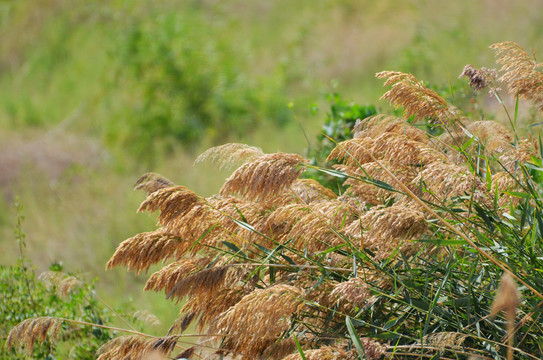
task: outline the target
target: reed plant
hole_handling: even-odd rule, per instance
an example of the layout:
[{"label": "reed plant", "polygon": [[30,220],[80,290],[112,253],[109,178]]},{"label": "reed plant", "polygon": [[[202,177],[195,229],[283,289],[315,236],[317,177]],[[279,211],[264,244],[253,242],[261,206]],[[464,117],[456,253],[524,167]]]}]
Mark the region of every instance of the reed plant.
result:
[{"label": "reed plant", "polygon": [[[235,169],[217,195],[205,198],[159,175],[146,173],[135,186],[148,194],[138,211],[158,213],[157,228],[122,241],[106,267],[122,266],[137,273],[146,272],[156,263],[164,266],[149,276],[144,290],[161,292],[181,306],[179,315],[163,338],[136,333],[107,342],[98,353],[99,359],[193,358],[286,359],[541,359],[543,334],[540,318],[543,301],[543,253],[542,244],[543,218],[541,138],[520,136],[515,129],[521,99],[530,101],[541,112],[543,74],[534,57],[512,41],[493,45],[501,70],[479,69],[469,65],[462,72],[476,92],[485,89],[503,105],[505,125],[497,121],[471,118],[410,74],[388,71],[376,74],[390,88],[382,97],[400,111],[398,116],[376,115],[356,121],[351,138],[337,143],[327,158],[335,164],[330,168],[316,166],[297,154],[264,154],[260,149],[242,144],[228,144],[210,149],[196,159]],[[44,317],[24,321],[13,329],[7,345],[42,338],[64,320]],[[308,167],[345,180],[339,195],[312,179],[301,178]],[[506,108],[504,90],[516,100],[515,110]],[[184,338],[198,336],[197,344],[185,345]],[[194,322],[197,333],[185,333]]]}]

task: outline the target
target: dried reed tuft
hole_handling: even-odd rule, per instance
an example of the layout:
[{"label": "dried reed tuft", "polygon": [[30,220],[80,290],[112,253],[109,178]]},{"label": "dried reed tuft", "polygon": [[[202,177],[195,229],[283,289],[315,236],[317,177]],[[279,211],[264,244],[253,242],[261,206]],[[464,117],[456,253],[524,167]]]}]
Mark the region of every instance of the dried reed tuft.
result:
[{"label": "dried reed tuft", "polygon": [[423,213],[411,207],[402,205],[394,205],[390,207],[374,207],[365,213],[360,217],[360,221],[355,221],[350,224],[344,232],[355,237],[360,238],[360,225],[365,230],[363,237],[363,246],[376,253],[377,258],[386,258],[394,251],[399,248],[405,255],[409,255],[416,251],[421,247],[421,243],[408,241],[404,243],[404,240],[411,240],[420,238],[426,231],[428,227]]},{"label": "dried reed tuft", "polygon": [[494,193],[498,192],[499,198],[498,203],[501,207],[505,207],[509,205],[513,205],[515,206],[519,204],[522,198],[513,196],[507,193],[516,192],[520,192],[522,189],[517,179],[508,172],[503,171],[492,174],[492,184],[491,191],[494,195]]},{"label": "dried reed tuft", "polygon": [[264,154],[260,148],[238,143],[230,143],[210,148],[200,155],[197,158],[194,163],[197,164],[203,162],[209,161],[213,163],[218,164],[220,169],[230,169],[241,166],[244,163],[256,160]]},{"label": "dried reed tuft", "polygon": [[266,359],[281,359],[290,354],[294,352],[296,348],[296,344],[294,338],[291,337],[286,339],[282,339],[271,345],[264,350],[261,358]]},{"label": "dried reed tuft", "polygon": [[82,285],[81,281],[74,277],[61,272],[53,271],[48,271],[41,274],[38,279],[41,281],[46,283],[51,286],[54,286],[58,295],[62,298],[66,298],[70,294],[76,289]]},{"label": "dried reed tuft", "polygon": [[508,85],[510,95],[517,96],[532,101],[539,111],[543,111],[543,74],[541,71],[543,64],[536,62],[535,55],[530,55],[520,46],[514,42],[502,42],[489,46],[496,51],[497,62],[503,65],[500,71],[504,72],[500,79]]},{"label": "dried reed tuft", "polygon": [[190,297],[181,312],[191,314],[194,317],[201,314],[198,324],[198,328],[202,330],[208,325],[213,325],[218,321],[223,313],[241,301],[244,296],[248,294],[248,289],[237,286],[232,287],[226,287],[220,288],[213,292],[213,295],[205,298],[195,297]]},{"label": "dried reed tuft", "polygon": [[183,240],[177,236],[162,232],[162,228],[152,232],[147,232],[139,234],[122,242],[106,265],[106,270],[121,265],[138,273],[145,271],[152,265],[170,258],[180,258],[189,250],[192,244]]},{"label": "dried reed tuft", "polygon": [[367,137],[372,138],[376,138],[385,133],[404,134],[408,139],[418,141],[422,143],[428,143],[429,138],[427,133],[409,124],[403,119],[393,116],[380,114],[378,115],[374,115],[362,120],[357,120],[357,121],[353,129],[353,138],[359,138],[359,139]]},{"label": "dried reed tuft", "polygon": [[[329,346],[324,346],[318,349],[308,350],[304,351],[305,359],[310,360],[354,360],[355,358],[354,353],[349,353],[342,349],[337,347]],[[283,358],[283,360],[303,360],[304,358],[299,354],[293,354]]]},{"label": "dried reed tuft", "polygon": [[469,85],[476,91],[486,88],[490,86],[491,88],[491,93],[492,93],[500,89],[493,88],[492,85],[497,77],[497,71],[494,69],[488,69],[484,67],[480,69],[475,68],[470,63],[464,67],[463,72],[459,75],[459,79],[464,76],[468,77],[469,81]]},{"label": "dried reed tuft", "polygon": [[370,154],[378,160],[385,160],[395,165],[418,166],[422,166],[433,162],[446,160],[444,154],[436,149],[421,142],[409,139],[405,134],[385,133],[376,138],[368,138],[347,140],[338,144],[332,151],[326,160],[336,160],[341,162],[348,166],[354,167],[374,161]]},{"label": "dried reed tuft", "polygon": [[516,311],[519,304],[520,304],[521,298],[520,292],[518,290],[514,280],[506,271],[501,280],[495,297],[491,307],[490,314],[491,317],[495,317],[500,311],[504,311],[508,320],[514,321],[516,315]]},{"label": "dried reed tuft", "polygon": [[220,191],[220,195],[238,194],[249,200],[263,200],[272,198],[278,195],[285,189],[291,186],[294,182],[304,170],[304,165],[306,161],[300,156],[295,154],[276,153],[274,154],[266,154],[251,162],[243,165],[234,172],[226,181]]},{"label": "dried reed tuft", "polygon": [[229,268],[228,266],[217,266],[215,267],[207,268],[181,278],[173,287],[168,294],[168,298],[176,299],[179,300],[186,295],[195,296],[202,298],[207,298],[210,296],[222,286]]},{"label": "dried reed tuft", "polygon": [[336,285],[330,295],[335,296],[342,300],[350,303],[354,306],[361,308],[365,305],[366,301],[370,298],[371,294],[369,290],[369,285],[365,281],[358,277],[353,277],[347,281],[339,283]]},{"label": "dried reed tuft", "polygon": [[146,338],[136,335],[129,336],[124,336],[116,338],[108,342],[98,349],[97,354],[98,355],[97,360],[143,360],[158,355],[167,356],[173,350],[177,343],[179,336],[170,336],[158,338]]},{"label": "dried reed tuft", "polygon": [[335,200],[333,201],[324,201],[313,203],[309,206],[310,211],[302,215],[292,227],[286,236],[289,239],[294,239],[291,245],[300,250],[306,249],[310,253],[324,250],[329,247],[345,243],[340,234],[343,224],[355,221],[356,217],[355,210],[349,204]]},{"label": "dried reed tuft", "polygon": [[174,183],[168,179],[158,174],[154,173],[146,173],[138,179],[135,185],[134,189],[139,190],[141,189],[145,191],[149,194],[158,190],[165,188],[174,186]]},{"label": "dried reed tuft", "polygon": [[25,348],[28,354],[32,354],[33,347],[36,340],[43,342],[48,337],[53,342],[57,339],[63,320],[51,317],[37,317],[27,319],[21,322],[12,329],[9,333],[6,342],[6,347],[9,349],[19,346]]},{"label": "dried reed tuft", "polygon": [[423,339],[423,343],[426,345],[442,349],[449,348],[461,348],[468,335],[457,332],[439,332],[427,335]]},{"label": "dried reed tuft", "polygon": [[153,212],[159,210],[160,214],[158,219],[160,224],[165,224],[172,220],[181,214],[185,214],[197,204],[203,200],[192,191],[183,186],[171,186],[173,187],[163,188],[158,190],[148,195],[145,201],[139,207],[138,212],[148,211]]},{"label": "dried reed tuft", "polygon": [[223,313],[218,321],[211,328],[220,333],[229,335],[223,342],[224,348],[254,356],[258,356],[278,339],[280,335],[291,326],[291,317],[297,315],[304,303],[302,290],[290,285],[279,284],[264,289],[256,290],[245,296],[236,304]]},{"label": "dried reed tuft", "polygon": [[[341,165],[334,165],[335,168],[346,173],[359,179],[348,178],[343,185],[349,187],[344,195],[352,197],[372,205],[378,205],[386,202],[389,197],[399,197],[401,194],[376,186],[372,181],[377,180],[389,185],[394,188],[397,182],[383,169],[382,164],[393,173],[397,179],[406,184],[413,192],[417,192],[417,187],[412,184],[413,179],[419,174],[420,170],[418,167],[399,164],[392,164],[388,161],[384,160],[379,164],[375,162],[371,162],[364,164],[359,167],[352,167]],[[369,182],[358,180],[365,177]]]},{"label": "dried reed tuft", "polygon": [[209,264],[210,259],[202,257],[196,257],[192,258],[179,260],[168,265],[151,275],[146,284],[144,290],[147,291],[151,290],[156,291],[164,290],[166,294],[171,292],[175,285],[179,283],[184,278],[199,271]]},{"label": "dried reed tuft", "polygon": [[389,71],[384,71],[376,74],[377,78],[381,79],[386,78],[385,86],[392,86],[391,90],[388,91],[380,98],[388,101],[397,108],[402,107],[406,118],[414,116],[416,121],[427,119],[432,123],[447,124],[462,116],[457,109],[449,106],[445,100],[432,90],[427,88],[424,84],[411,74]]},{"label": "dried reed tuft", "polygon": [[513,278],[508,272],[504,272],[499,285],[497,292],[490,309],[490,317],[493,319],[500,311],[504,311],[507,322],[507,360],[513,360],[513,352],[515,329],[515,324],[516,312],[521,300],[521,295]]},{"label": "dried reed tuft", "polygon": [[513,174],[518,175],[518,168],[519,164],[523,164],[529,161],[534,157],[538,157],[538,148],[536,144],[532,140],[528,139],[520,139],[515,148],[511,147],[511,150],[502,154],[499,158],[500,164],[508,171]]},{"label": "dried reed tuft", "polygon": [[153,326],[159,326],[162,324],[159,318],[148,310],[138,310],[133,314],[133,318],[143,322],[144,323]]},{"label": "dried reed tuft", "polygon": [[298,198],[304,203],[308,204],[312,202],[324,201],[329,200],[336,198],[336,194],[331,190],[323,186],[315,180],[311,179],[297,179],[292,186],[292,190],[296,196]]},{"label": "dried reed tuft", "polygon": [[431,201],[435,201],[436,199],[440,202],[449,201],[454,201],[457,197],[473,193],[473,198],[479,202],[485,202],[488,197],[486,187],[480,178],[471,173],[463,166],[447,163],[442,163],[436,162],[425,167],[421,174],[413,180],[413,184],[425,186],[421,198]]}]

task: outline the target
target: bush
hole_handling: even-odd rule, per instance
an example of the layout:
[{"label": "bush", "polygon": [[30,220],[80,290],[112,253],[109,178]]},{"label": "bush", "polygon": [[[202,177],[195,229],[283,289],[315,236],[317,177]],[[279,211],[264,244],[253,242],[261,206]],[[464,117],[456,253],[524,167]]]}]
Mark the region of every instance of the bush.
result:
[{"label": "bush", "polygon": [[109,144],[116,146],[121,145],[150,160],[156,152],[166,151],[176,144],[190,146],[200,144],[203,138],[214,143],[234,134],[240,135],[249,134],[262,124],[268,122],[281,126],[289,121],[290,116],[284,91],[284,79],[280,71],[269,75],[257,75],[249,72],[248,60],[251,56],[251,50],[233,42],[223,35],[234,25],[210,21],[200,11],[192,11],[189,6],[183,13],[153,14],[144,20],[135,21],[124,29],[118,39],[119,49],[118,53],[119,69],[115,80],[121,89],[132,89],[124,97],[128,99],[114,104],[117,112],[116,121],[107,122],[106,134]]},{"label": "bush", "polygon": [[[2,306],[0,310],[0,338],[5,340],[10,330],[16,325],[27,319],[36,317],[63,318],[91,324],[101,325],[112,321],[112,313],[97,300],[94,294],[94,283],[85,284],[72,275],[64,273],[61,264],[52,264],[49,272],[43,273],[38,280],[35,274],[35,269],[29,264],[28,260],[21,255],[16,264],[11,266],[0,265],[0,291],[3,295]],[[111,339],[111,332],[105,329],[89,326],[71,326],[67,324],[62,326],[62,333],[57,342],[48,340],[44,344],[36,345],[33,349],[29,348],[28,356],[24,356],[3,346],[0,350],[0,358],[5,359],[25,358],[42,359],[94,359],[94,354],[103,343]],[[21,230],[22,217],[19,213],[19,220],[16,234],[22,250],[24,246],[24,235]],[[17,346],[27,346],[34,341],[24,336],[16,341]]]}]

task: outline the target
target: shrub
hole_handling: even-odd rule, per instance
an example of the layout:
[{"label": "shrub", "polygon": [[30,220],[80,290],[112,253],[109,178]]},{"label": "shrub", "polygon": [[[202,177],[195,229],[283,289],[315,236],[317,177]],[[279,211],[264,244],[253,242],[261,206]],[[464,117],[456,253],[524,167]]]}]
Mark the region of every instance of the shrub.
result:
[{"label": "shrub", "polygon": [[[158,228],[122,241],[106,267],[124,266],[140,274],[161,261],[168,264],[150,276],[144,290],[160,291],[175,302],[184,301],[180,316],[166,337],[122,337],[105,344],[100,357],[142,356],[154,350],[165,356],[171,353],[189,325],[195,322],[204,340],[177,353],[177,358],[190,357],[214,342],[217,354],[241,358],[300,359],[364,359],[455,358],[512,359],[538,359],[543,335],[539,320],[543,286],[537,276],[543,257],[541,237],[543,205],[539,172],[543,171],[537,141],[522,138],[498,122],[472,120],[410,74],[386,71],[378,74],[391,89],[382,96],[403,113],[399,116],[376,115],[362,120],[353,130],[353,138],[337,143],[327,158],[337,162],[333,169],[321,169],[344,179],[345,192],[340,196],[313,180],[300,178],[309,162],[296,154],[267,154],[246,145],[228,144],[208,150],[197,160],[231,164],[233,155],[243,164],[228,178],[218,195],[205,198],[156,174],[145,174],[135,185],[148,193],[138,211],[158,212]],[[543,78],[536,61],[514,42],[493,45],[503,66],[499,80],[491,71],[466,67],[464,73],[475,88],[488,88],[499,100],[498,80],[514,94],[541,105],[540,88]],[[421,123],[433,131],[427,132],[414,125]],[[495,317],[503,310],[506,317]]]},{"label": "shrub", "polygon": [[[49,320],[42,323],[43,327],[41,331],[37,325],[31,330],[32,336],[38,336],[41,341],[45,340],[47,331],[51,332],[48,339],[44,344],[34,346],[34,339],[30,336],[22,334],[14,343],[15,347],[24,346],[28,348],[27,357],[3,346],[0,350],[0,358],[5,359],[25,358],[44,359],[53,359],[59,356],[64,359],[94,359],[94,355],[101,344],[111,339],[111,332],[105,329],[87,325],[83,323],[100,325],[112,321],[112,312],[98,301],[94,293],[94,283],[86,284],[79,280],[72,274],[63,273],[61,264],[52,264],[49,271],[42,274],[37,278],[35,274],[35,270],[29,262],[22,254],[25,234],[21,230],[22,222],[21,209],[18,205],[18,223],[16,231],[16,236],[21,248],[21,256],[15,265],[8,266],[0,265],[0,291],[3,295],[2,304],[0,311],[0,338],[6,339],[11,328],[29,318],[44,316]],[[64,318],[73,320],[80,325],[72,326],[67,324],[63,325],[57,324],[55,318]],[[62,334],[55,342],[54,329],[58,331],[62,328]],[[31,320],[30,324],[36,325],[38,323]]]},{"label": "shrub", "polygon": [[242,135],[249,134],[261,124],[272,121],[279,126],[286,124],[290,118],[282,74],[278,71],[274,76],[251,74],[248,69],[248,60],[251,56],[251,50],[242,44],[237,44],[223,34],[234,25],[211,21],[199,12],[188,7],[183,13],[152,14],[145,20],[132,21],[117,39],[119,68],[114,82],[124,89],[131,89],[128,93],[118,97],[127,99],[114,104],[117,119],[107,123],[106,136],[109,144],[116,146],[120,144],[147,160],[152,160],[153,155],[169,149],[175,144],[186,146],[199,145],[203,139],[214,142],[222,140],[233,134]]}]

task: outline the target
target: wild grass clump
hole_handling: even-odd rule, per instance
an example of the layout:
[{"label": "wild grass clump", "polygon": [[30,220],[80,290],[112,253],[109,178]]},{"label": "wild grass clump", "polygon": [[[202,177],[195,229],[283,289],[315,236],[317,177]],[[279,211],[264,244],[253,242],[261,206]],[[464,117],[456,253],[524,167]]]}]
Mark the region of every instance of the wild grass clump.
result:
[{"label": "wild grass clump", "polygon": [[[543,265],[542,235],[543,219],[541,139],[521,138],[514,129],[489,120],[474,119],[451,104],[412,75],[387,71],[378,74],[391,88],[383,97],[399,110],[400,116],[371,116],[356,122],[352,138],[336,143],[328,158],[336,162],[331,169],[317,167],[295,154],[264,154],[245,146],[232,144],[208,151],[203,158],[242,164],[226,181],[219,194],[206,198],[155,174],[145,174],[136,185],[148,193],[139,210],[158,214],[157,229],[131,237],[120,245],[108,263],[108,268],[120,265],[139,273],[160,262],[165,265],[149,277],[145,290],[160,291],[183,307],[166,337],[149,339],[139,335],[115,339],[102,349],[113,358],[135,358],[153,349],[164,355],[195,358],[227,355],[239,359],[471,359],[540,359],[543,334],[540,317],[543,300],[543,283],[536,277]],[[476,89],[488,87],[503,105],[500,86],[539,105],[538,85],[530,82],[539,75],[539,65],[514,43],[493,44],[503,66],[500,77],[485,77],[488,72],[471,67],[463,72]],[[344,190],[338,195],[314,180],[299,178],[310,167],[345,180]],[[174,347],[182,347],[179,338],[200,334],[201,341],[172,355]],[[515,125],[518,108],[513,113],[504,107],[504,122]],[[191,323],[197,324],[198,334],[184,333]],[[23,325],[13,336],[26,336]]]}]

